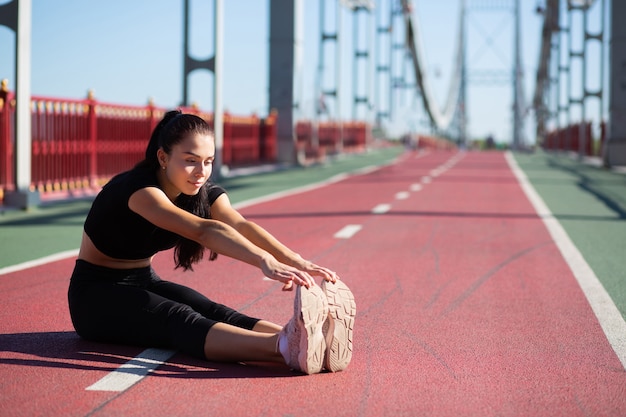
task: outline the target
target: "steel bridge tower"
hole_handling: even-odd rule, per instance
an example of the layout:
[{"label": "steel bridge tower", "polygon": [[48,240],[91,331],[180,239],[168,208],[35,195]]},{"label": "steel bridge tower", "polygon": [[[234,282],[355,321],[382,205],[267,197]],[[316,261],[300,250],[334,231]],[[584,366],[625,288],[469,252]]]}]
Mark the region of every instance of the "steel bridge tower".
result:
[{"label": "steel bridge tower", "polygon": [[214,56],[204,59],[197,59],[191,56],[189,40],[190,28],[189,22],[191,13],[190,14],[189,0],[184,0],[183,5],[183,67],[182,106],[189,106],[189,78],[191,73],[197,70],[207,70],[213,73],[213,111],[214,115],[213,122],[213,126],[216,152],[215,153],[214,169],[217,176],[221,175],[223,163],[222,155],[223,143],[223,115],[222,92],[223,45],[223,0],[213,0],[213,25],[214,27],[213,38]]},{"label": "steel bridge tower", "polygon": [[[524,89],[524,72],[522,59],[521,42],[522,37],[520,11],[520,0],[466,0],[464,7],[464,20],[462,24],[467,32],[472,17],[479,14],[500,15],[504,17],[503,24],[508,16],[510,25],[506,25],[512,29],[511,62],[511,69],[495,68],[472,69],[467,60],[467,44],[468,34],[463,35],[465,45],[463,51],[462,90],[472,84],[480,84],[490,86],[504,85],[508,83],[511,87],[512,92],[511,115],[512,123],[511,142],[514,149],[524,148],[525,144],[525,116],[527,112],[527,106]],[[506,28],[505,25],[501,25],[492,32],[487,32],[481,27],[480,34],[483,38],[485,48],[489,49],[502,57],[501,51],[497,50],[494,44],[494,38],[499,35],[499,31]]]}]

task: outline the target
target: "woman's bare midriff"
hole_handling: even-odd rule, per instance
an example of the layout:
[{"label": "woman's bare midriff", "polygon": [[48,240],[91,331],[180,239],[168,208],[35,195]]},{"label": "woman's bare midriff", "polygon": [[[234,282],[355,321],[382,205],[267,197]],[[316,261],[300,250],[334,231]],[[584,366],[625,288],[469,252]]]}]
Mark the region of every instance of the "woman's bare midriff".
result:
[{"label": "woman's bare midriff", "polygon": [[78,258],[93,264],[105,267],[119,269],[125,269],[140,268],[148,266],[151,264],[151,258],[132,260],[117,259],[108,256],[97,249],[87,234],[83,232],[82,240]]}]

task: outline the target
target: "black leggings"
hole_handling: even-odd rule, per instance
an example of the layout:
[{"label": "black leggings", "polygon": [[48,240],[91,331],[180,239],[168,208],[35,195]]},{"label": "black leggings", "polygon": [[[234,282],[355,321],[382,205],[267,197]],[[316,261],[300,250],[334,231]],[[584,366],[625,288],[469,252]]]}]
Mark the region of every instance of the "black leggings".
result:
[{"label": "black leggings", "polygon": [[252,329],[259,320],[240,313],[226,306],[214,302],[198,292],[187,287],[160,279],[151,267],[131,269],[115,269],[98,266],[82,260],[77,260],[71,279],[68,292],[69,310],[75,330],[81,337],[92,341],[174,349],[205,359],[204,344],[208,331],[217,322],[227,323],[245,329]]}]

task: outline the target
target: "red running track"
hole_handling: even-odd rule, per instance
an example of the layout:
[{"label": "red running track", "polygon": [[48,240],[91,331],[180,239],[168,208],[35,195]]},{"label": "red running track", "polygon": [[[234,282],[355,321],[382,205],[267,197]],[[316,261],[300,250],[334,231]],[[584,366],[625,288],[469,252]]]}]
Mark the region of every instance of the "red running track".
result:
[{"label": "red running track", "polygon": [[[501,153],[435,153],[404,155],[396,164],[316,189],[241,209],[249,218],[265,226],[287,244],[318,263],[334,268],[352,289],[357,301],[354,357],[349,369],[338,374],[298,375],[281,366],[258,364],[239,365],[204,362],[177,354],[130,388],[117,392],[85,389],[142,352],[143,348],[103,345],[82,341],[73,333],[66,306],[66,290],[73,258],[0,276],[0,416],[257,416],[626,416],[626,372],[606,339],[578,284],[520,187]],[[156,257],[155,265],[161,276],[197,288],[211,297],[255,315],[281,323],[288,321],[293,294],[281,292],[279,284],[263,280],[258,270],[222,257],[216,263],[202,263],[193,274],[174,271],[170,252]],[[362,227],[353,236],[340,239],[333,236],[348,224]]]}]

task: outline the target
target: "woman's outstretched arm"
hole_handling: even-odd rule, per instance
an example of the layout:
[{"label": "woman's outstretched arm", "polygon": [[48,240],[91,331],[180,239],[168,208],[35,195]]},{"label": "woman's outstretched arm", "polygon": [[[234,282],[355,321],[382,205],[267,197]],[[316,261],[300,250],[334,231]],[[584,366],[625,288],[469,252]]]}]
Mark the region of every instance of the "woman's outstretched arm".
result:
[{"label": "woman's outstretched arm", "polygon": [[338,278],[336,273],[328,268],[317,265],[312,262],[305,260],[302,256],[286,246],[264,228],[257,224],[248,220],[234,208],[233,208],[227,195],[223,193],[211,206],[211,217],[216,220],[223,222],[231,226],[250,241],[258,247],[270,253],[281,262],[292,266],[315,276],[319,276],[328,281],[335,282]]},{"label": "woman's outstretched arm", "polygon": [[309,287],[314,284],[313,278],[305,271],[280,261],[272,254],[249,240],[227,223],[217,220],[207,220],[194,215],[174,205],[160,189],[154,187],[150,187],[137,190],[129,199],[129,208],[155,225],[197,242],[206,247],[216,252],[260,268],[267,277],[281,282],[290,288],[293,283]]}]

